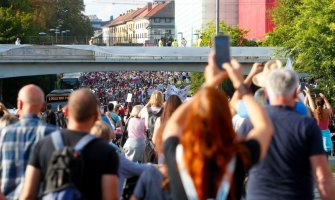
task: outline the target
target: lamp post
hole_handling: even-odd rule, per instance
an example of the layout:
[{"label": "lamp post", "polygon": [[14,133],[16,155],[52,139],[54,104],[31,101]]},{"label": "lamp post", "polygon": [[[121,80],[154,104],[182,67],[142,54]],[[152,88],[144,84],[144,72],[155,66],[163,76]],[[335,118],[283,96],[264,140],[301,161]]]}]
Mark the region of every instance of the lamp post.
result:
[{"label": "lamp post", "polygon": [[220,21],[220,12],[219,14],[220,8],[219,10],[220,6],[220,0],[216,0],[216,34],[219,35],[220,33],[220,29],[219,25]]},{"label": "lamp post", "polygon": [[44,45],[44,39],[43,39],[46,34],[45,32],[42,32],[38,33],[39,35],[42,39],[42,45]]},{"label": "lamp post", "polygon": [[61,31],[62,41],[63,44],[64,42],[64,34],[68,33],[65,31]]},{"label": "lamp post", "polygon": [[182,43],[183,36],[183,32],[178,32],[178,35],[180,35],[180,39],[178,40],[177,38],[177,41],[179,41],[179,46],[182,46],[181,41]]}]

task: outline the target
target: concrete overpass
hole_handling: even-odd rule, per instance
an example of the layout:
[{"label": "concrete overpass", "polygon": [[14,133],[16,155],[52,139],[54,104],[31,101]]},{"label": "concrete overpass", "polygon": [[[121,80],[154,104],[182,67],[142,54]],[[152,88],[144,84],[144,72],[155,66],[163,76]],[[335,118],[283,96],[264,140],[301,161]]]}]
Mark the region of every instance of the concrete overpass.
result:
[{"label": "concrete overpass", "polygon": [[[9,45],[0,45],[0,78],[16,77],[21,76],[51,74],[77,72],[106,71],[178,71],[202,72],[207,63],[208,55],[211,49],[204,47],[189,47],[185,48],[179,47],[104,47],[88,45],[68,45],[46,46],[20,45],[21,46]],[[268,47],[231,47],[231,53],[232,57],[238,60],[244,67],[245,75],[249,72],[250,68],[254,62],[263,62],[272,59],[284,59],[284,57],[276,56],[276,49]]]}]

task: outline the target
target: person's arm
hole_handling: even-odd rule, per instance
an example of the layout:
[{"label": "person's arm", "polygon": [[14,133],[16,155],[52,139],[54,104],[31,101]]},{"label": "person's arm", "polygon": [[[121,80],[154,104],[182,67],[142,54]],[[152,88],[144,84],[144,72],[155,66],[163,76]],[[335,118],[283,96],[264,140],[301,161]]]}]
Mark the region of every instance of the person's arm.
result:
[{"label": "person's arm", "polygon": [[241,66],[236,60],[232,60],[230,63],[226,63],[222,66],[227,72],[231,81],[232,81],[234,88],[238,91],[246,106],[247,111],[249,114],[249,118],[253,126],[253,129],[251,129],[247,136],[247,139],[255,139],[259,142],[260,146],[260,159],[264,158],[266,154],[273,132],[273,127],[271,122],[267,115],[260,105],[256,101],[253,97],[252,92],[245,92],[243,87],[247,87],[243,82],[243,71]]},{"label": "person's arm", "polygon": [[118,189],[117,191],[118,183],[118,179],[117,175],[103,175],[102,178],[102,184],[101,182],[102,190],[102,199],[105,200],[117,200],[119,199],[118,194]]},{"label": "person's arm", "polygon": [[324,94],[321,93],[319,94],[320,96],[324,101],[326,105],[329,115],[331,115],[333,112],[332,106],[331,105],[327,99],[324,95]]},{"label": "person's arm", "polygon": [[156,144],[157,136],[159,135],[158,131],[160,128],[161,124],[161,120],[160,119],[162,118],[158,117],[155,123],[153,135],[152,140],[154,144]]},{"label": "person's arm", "polygon": [[335,186],[332,173],[329,167],[328,162],[325,155],[321,154],[322,155],[315,155],[310,157],[310,162],[312,166],[312,171],[314,175],[315,181],[319,190],[322,199],[325,200],[334,200],[335,198]]},{"label": "person's arm", "polygon": [[253,77],[259,73],[263,71],[264,65],[261,63],[254,63],[251,70],[250,71],[248,75],[245,79],[244,82],[246,85],[250,87],[251,86]]},{"label": "person's arm", "polygon": [[304,105],[309,108],[309,106],[307,94],[304,99]]},{"label": "person's arm", "polygon": [[315,105],[310,93],[310,91],[306,86],[304,91],[307,97],[309,106],[312,112],[316,111],[315,110]]},{"label": "person's arm", "polygon": [[20,200],[33,200],[37,199],[39,187],[40,179],[41,174],[39,169],[31,165],[28,165],[26,169],[25,176],[24,184],[23,189],[20,196]]},{"label": "person's arm", "polygon": [[120,166],[119,169],[119,174],[125,178],[130,178],[134,176],[139,176],[146,170],[150,167],[151,167],[151,164],[149,163],[144,164],[131,161],[128,159],[123,155],[119,155]]},{"label": "person's arm", "polygon": [[[259,73],[263,70],[264,66],[262,63],[254,63],[253,66],[248,75],[244,81],[244,85],[245,84],[249,87],[251,86],[253,77]],[[236,113],[236,105],[239,101],[240,100],[239,96],[240,96],[238,91],[235,91],[231,99],[229,104],[232,115],[235,115]]]}]

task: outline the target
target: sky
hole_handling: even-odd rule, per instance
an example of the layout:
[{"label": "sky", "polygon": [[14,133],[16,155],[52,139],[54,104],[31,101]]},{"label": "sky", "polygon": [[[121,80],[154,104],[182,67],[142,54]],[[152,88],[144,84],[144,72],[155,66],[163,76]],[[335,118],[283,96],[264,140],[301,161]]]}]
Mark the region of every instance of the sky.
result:
[{"label": "sky", "polygon": [[[138,7],[142,7],[146,4],[145,3],[141,4],[133,4],[131,3],[138,2],[147,2],[151,0],[84,0],[85,8],[85,14],[88,15],[96,15],[101,19],[104,21],[108,21],[109,20],[111,15],[113,15],[114,19],[122,13],[130,9],[134,9]],[[109,2],[115,2],[118,4],[112,4]],[[129,3],[127,4],[121,4],[123,3]]]}]

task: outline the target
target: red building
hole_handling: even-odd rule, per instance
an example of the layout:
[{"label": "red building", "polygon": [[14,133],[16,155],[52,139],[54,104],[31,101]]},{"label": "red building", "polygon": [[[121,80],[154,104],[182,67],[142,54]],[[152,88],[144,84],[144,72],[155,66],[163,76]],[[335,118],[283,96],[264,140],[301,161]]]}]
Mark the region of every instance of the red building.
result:
[{"label": "red building", "polygon": [[266,33],[271,32],[272,32],[274,25],[271,18],[270,11],[275,5],[276,0],[239,0],[239,28],[249,30],[247,37],[249,39],[263,40],[265,36]]}]

